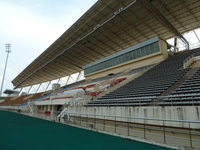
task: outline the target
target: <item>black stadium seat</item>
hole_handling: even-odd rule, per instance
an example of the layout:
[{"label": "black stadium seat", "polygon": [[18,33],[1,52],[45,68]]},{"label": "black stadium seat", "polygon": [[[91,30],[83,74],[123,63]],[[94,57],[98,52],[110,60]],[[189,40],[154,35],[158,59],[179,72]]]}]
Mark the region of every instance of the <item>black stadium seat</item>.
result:
[{"label": "black stadium seat", "polygon": [[[148,71],[139,77],[131,81],[125,85],[99,98],[88,103],[86,106],[146,106],[159,97],[165,91],[172,86],[184,76],[191,68],[183,69],[183,61],[188,57],[192,55],[196,56],[200,55],[200,50],[198,49],[196,50],[192,50],[180,53],[173,56],[169,56],[169,58],[165,60]],[[186,100],[190,106],[191,104],[191,99],[196,105],[200,103],[199,102],[200,95],[195,95],[196,93],[200,93],[200,87],[199,89],[200,81],[199,77],[200,73],[200,68],[192,77],[188,79],[178,88],[169,96],[164,98],[163,101],[159,102],[158,105],[185,105]],[[185,97],[181,97],[181,95],[185,95]],[[175,96],[180,95],[180,98]]]}]

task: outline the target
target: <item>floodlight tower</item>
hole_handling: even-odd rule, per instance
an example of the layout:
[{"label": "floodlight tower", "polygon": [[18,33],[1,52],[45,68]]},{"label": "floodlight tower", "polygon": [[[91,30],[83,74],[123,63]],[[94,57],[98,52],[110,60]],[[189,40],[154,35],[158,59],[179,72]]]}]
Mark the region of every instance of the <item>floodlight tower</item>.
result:
[{"label": "floodlight tower", "polygon": [[6,53],[7,53],[6,61],[4,69],[2,81],[1,86],[0,93],[0,97],[2,95],[3,87],[5,77],[7,66],[9,54],[11,52],[10,48],[11,50],[11,44],[7,43],[8,44],[5,44]]}]

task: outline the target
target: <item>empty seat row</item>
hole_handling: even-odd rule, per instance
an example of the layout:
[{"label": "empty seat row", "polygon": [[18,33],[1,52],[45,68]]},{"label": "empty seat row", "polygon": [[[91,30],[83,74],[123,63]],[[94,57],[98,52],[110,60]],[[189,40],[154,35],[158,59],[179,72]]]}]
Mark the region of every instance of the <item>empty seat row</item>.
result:
[{"label": "empty seat row", "polygon": [[[154,96],[154,100],[158,98],[162,95],[162,93],[172,86],[184,76],[191,68],[189,68],[183,69],[183,61],[189,56],[193,54],[193,52],[192,51],[188,51],[183,53],[172,56],[171,56],[167,59],[153,67],[153,68],[149,70],[139,77],[131,81],[125,85],[91,102],[89,102],[87,106],[105,106],[103,105],[110,106],[128,106],[128,104],[136,106],[141,106],[149,104],[153,103],[153,99],[144,99],[140,97],[149,97]],[[140,98],[139,100],[134,98]],[[125,99],[129,99],[128,101]]]}]

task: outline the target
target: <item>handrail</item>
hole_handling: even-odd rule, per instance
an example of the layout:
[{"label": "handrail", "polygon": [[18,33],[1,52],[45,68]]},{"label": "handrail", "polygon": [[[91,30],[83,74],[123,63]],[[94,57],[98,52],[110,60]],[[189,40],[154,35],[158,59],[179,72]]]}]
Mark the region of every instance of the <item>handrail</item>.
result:
[{"label": "handrail", "polygon": [[[121,136],[132,139],[138,139],[138,137],[146,141],[150,140],[158,144],[160,143],[169,145],[176,144],[170,148],[176,149],[184,147],[189,148],[199,148],[200,134],[199,130],[196,130],[197,128],[199,129],[200,120],[195,121],[193,120],[178,120],[168,119],[152,118],[138,117],[110,115],[83,113],[73,113],[66,111],[62,113],[66,115],[66,116],[61,117],[61,114],[59,117],[58,113],[54,112],[54,114],[46,116],[45,114],[41,115],[37,114],[27,114],[35,117],[40,118],[52,121],[58,122],[69,125],[76,126],[96,131],[109,133]],[[170,122],[178,123],[182,121],[181,128],[177,128],[177,126]],[[153,120],[154,124],[146,120]],[[130,119],[143,119],[139,121]],[[125,122],[125,124],[121,124],[121,120]],[[128,118],[127,119],[118,119],[121,118]],[[108,119],[109,123],[105,120]],[[97,121],[101,119],[103,121]],[[161,121],[156,123],[155,121]],[[155,137],[151,135],[157,135]],[[157,136],[159,136],[159,141],[157,137]],[[196,125],[191,123],[196,123]],[[175,139],[176,141],[170,139]],[[179,142],[177,146],[177,141]],[[104,117],[97,117],[102,116]],[[114,118],[107,118],[112,117]]]},{"label": "handrail", "polygon": [[110,117],[125,118],[132,119],[136,119],[149,120],[164,121],[174,122],[178,122],[193,123],[200,123],[200,119],[199,122],[197,119],[196,121],[192,120],[182,120],[168,119],[153,118],[138,117],[126,116],[107,115],[94,114],[84,113],[68,113],[69,115],[72,114],[77,115],[81,115],[79,116],[83,115],[90,116],[88,115],[93,116],[97,117],[95,116]]},{"label": "handrail", "polygon": [[[153,99],[160,98],[160,96],[146,96],[144,97],[137,97],[123,98],[118,98],[118,99],[123,100],[129,100],[133,99],[137,100],[146,99]],[[117,99],[111,99],[107,98],[106,101],[109,101],[107,102],[117,100]],[[95,100],[95,102],[99,102],[98,101],[102,102],[102,100]]]},{"label": "handrail", "polygon": [[194,57],[194,53],[189,56],[184,60],[183,61],[183,68],[185,65],[190,59]]}]

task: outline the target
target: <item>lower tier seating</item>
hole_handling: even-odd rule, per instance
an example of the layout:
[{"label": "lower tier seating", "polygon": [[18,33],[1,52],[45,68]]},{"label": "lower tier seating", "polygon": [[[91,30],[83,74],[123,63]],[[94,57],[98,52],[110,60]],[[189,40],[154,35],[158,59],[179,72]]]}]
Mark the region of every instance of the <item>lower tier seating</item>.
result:
[{"label": "lower tier seating", "polygon": [[0,103],[0,106],[6,106],[15,105],[19,105],[29,102],[27,101],[31,101],[43,95],[45,93],[39,93],[35,94],[23,95],[20,96],[14,97],[6,97],[4,102]]}]

